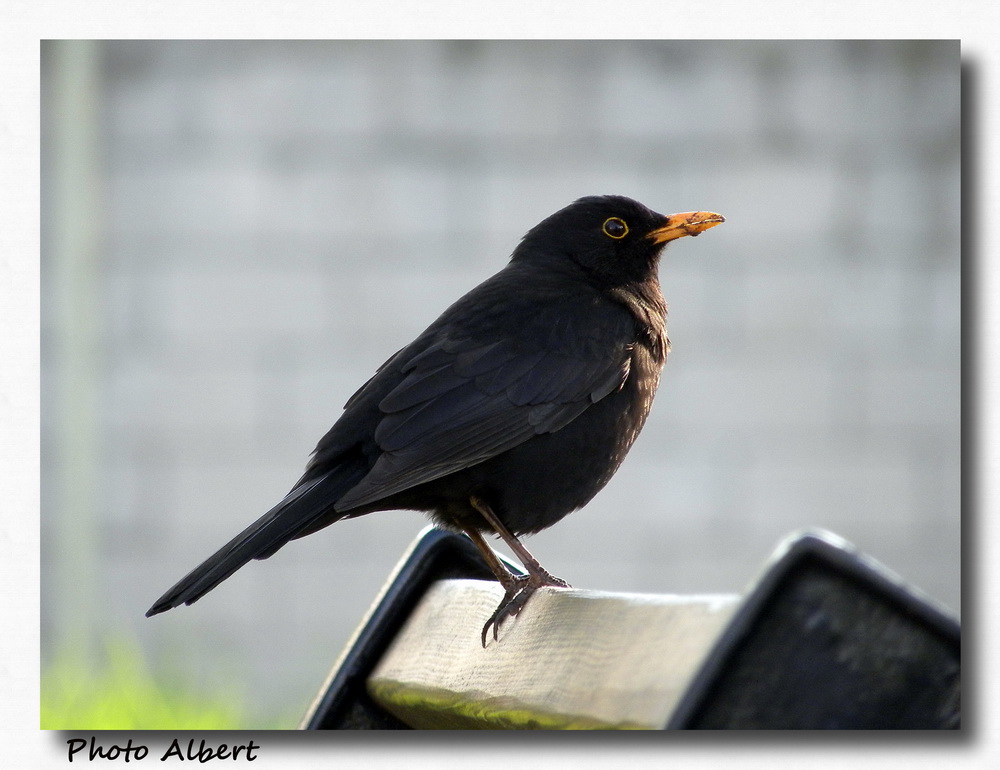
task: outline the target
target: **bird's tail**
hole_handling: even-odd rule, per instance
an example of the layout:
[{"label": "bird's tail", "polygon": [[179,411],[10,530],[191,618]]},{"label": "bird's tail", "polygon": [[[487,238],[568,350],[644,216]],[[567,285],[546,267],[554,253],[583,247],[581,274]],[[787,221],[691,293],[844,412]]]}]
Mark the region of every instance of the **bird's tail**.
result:
[{"label": "bird's tail", "polygon": [[267,558],[293,538],[331,523],[341,518],[334,511],[334,502],[345,493],[345,479],[337,479],[337,470],[317,478],[301,481],[284,499],[182,579],[158,599],[145,614],[149,617],[183,604],[190,605],[230,576],[250,560]]}]

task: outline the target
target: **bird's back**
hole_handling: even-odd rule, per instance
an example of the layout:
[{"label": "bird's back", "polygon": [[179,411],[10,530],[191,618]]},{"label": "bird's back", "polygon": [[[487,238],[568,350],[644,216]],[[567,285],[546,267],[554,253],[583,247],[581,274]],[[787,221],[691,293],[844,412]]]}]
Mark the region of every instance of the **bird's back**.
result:
[{"label": "bird's back", "polygon": [[579,277],[514,263],[460,299],[410,345],[391,358],[348,403],[343,416],[320,442],[302,484],[349,462],[366,464],[368,471],[338,502],[330,520],[393,507],[431,511],[440,523],[452,526],[467,513],[469,496],[489,496],[510,528],[518,532],[538,531],[589,501],[610,479],[645,422],[666,353],[665,310],[657,284],[606,291]]}]

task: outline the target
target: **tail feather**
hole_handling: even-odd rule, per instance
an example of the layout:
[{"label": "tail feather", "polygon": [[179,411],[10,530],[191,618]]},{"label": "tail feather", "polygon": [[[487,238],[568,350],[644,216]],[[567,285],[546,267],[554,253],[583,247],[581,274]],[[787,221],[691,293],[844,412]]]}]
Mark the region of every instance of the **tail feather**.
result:
[{"label": "tail feather", "polygon": [[345,492],[345,486],[329,474],[302,483],[294,488],[285,498],[187,575],[158,599],[146,613],[147,618],[182,604],[190,605],[230,576],[250,560],[266,558],[307,529],[315,529],[321,520],[324,526],[339,519],[333,512],[333,505]]}]

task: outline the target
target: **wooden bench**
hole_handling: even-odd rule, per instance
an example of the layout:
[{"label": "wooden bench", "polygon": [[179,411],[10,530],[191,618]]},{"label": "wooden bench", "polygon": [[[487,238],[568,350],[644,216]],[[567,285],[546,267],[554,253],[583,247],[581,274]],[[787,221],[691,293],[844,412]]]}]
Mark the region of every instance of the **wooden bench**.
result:
[{"label": "wooden bench", "polygon": [[781,544],[752,590],[745,595],[697,596],[624,594],[575,589],[543,589],[483,647],[479,631],[504,594],[467,538],[428,527],[406,553],[341,656],[302,723],[303,729],[944,729],[960,727],[960,626],[950,613],[835,536],[820,531],[794,535]]}]

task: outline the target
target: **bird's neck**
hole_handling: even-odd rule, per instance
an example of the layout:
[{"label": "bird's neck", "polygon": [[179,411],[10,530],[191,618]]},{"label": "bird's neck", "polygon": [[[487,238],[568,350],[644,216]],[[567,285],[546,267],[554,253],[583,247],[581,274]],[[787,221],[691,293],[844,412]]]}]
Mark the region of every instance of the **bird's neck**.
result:
[{"label": "bird's neck", "polygon": [[610,289],[608,293],[616,301],[626,306],[637,321],[655,359],[662,363],[666,358],[669,348],[666,325],[667,305],[655,277],[650,280],[622,285]]}]

